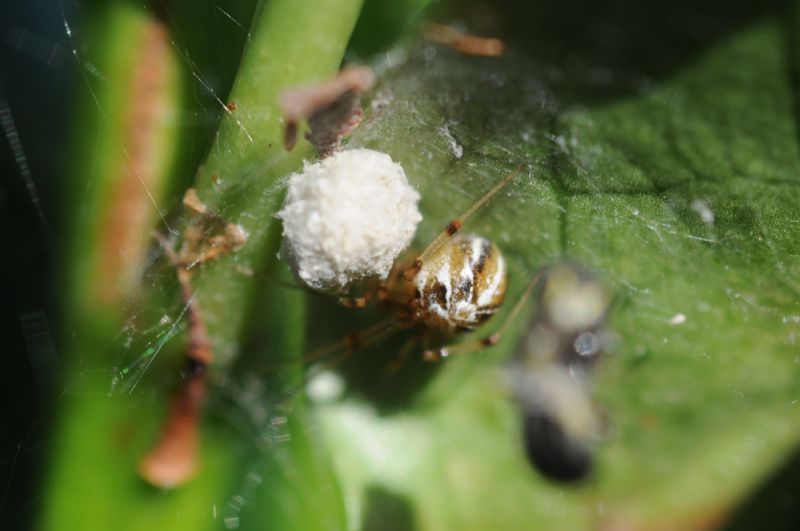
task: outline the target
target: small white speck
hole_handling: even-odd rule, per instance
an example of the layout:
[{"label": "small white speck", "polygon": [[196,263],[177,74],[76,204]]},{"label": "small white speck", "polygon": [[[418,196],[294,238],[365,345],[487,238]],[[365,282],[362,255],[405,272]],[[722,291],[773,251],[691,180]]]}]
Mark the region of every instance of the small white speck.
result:
[{"label": "small white speck", "polygon": [[247,266],[236,264],[235,266],[235,270],[239,273],[245,276],[249,277],[253,277],[255,274],[252,268],[251,268]]},{"label": "small white speck", "polygon": [[284,433],[282,434],[278,434],[273,436],[273,442],[278,445],[282,444],[286,444],[292,441],[292,437],[290,433]]},{"label": "small white speck", "polygon": [[587,357],[595,355],[600,349],[600,340],[596,335],[590,332],[583,332],[574,340],[574,348],[577,353],[582,356]]},{"label": "small white speck", "polygon": [[679,325],[685,323],[687,319],[685,315],[682,313],[678,313],[669,319],[668,323],[671,325]]},{"label": "small white speck", "polygon": [[235,494],[231,499],[228,504],[233,510],[239,511],[243,508],[245,504],[245,500],[243,496],[239,494]]},{"label": "small white speck", "polygon": [[339,399],[342,395],[345,386],[342,377],[333,371],[324,371],[312,378],[308,383],[306,387],[307,394],[312,401],[317,402],[331,402]]},{"label": "small white speck", "polygon": [[439,129],[440,133],[444,136],[452,152],[456,159],[462,158],[464,152],[464,148],[460,145],[452,134],[447,123],[444,126]]},{"label": "small white speck", "polygon": [[603,502],[598,502],[597,505],[597,514],[601,516],[605,514],[605,508]]},{"label": "small white speck", "polygon": [[281,426],[286,424],[287,422],[287,417],[282,415],[281,415],[270,418],[270,422],[272,426]]},{"label": "small white speck", "polygon": [[[387,90],[381,90],[373,99],[370,105],[373,111],[378,111],[387,107],[391,102],[393,98],[392,92]],[[387,58],[390,56],[387,54]]]},{"label": "small white speck", "polygon": [[782,318],[782,322],[786,324],[800,324],[800,315],[787,315]]},{"label": "small white speck", "polygon": [[701,218],[704,222],[710,225],[714,223],[715,216],[714,213],[706,201],[696,199],[692,202],[691,207]]}]

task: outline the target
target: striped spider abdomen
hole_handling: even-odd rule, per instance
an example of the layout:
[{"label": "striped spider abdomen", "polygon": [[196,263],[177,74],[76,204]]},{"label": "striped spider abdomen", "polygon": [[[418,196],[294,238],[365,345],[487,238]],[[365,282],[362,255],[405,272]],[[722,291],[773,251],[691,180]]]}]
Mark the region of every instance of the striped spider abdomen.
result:
[{"label": "striped spider abdomen", "polygon": [[488,239],[474,235],[456,235],[449,240],[424,262],[414,278],[416,318],[428,328],[449,332],[474,329],[481,325],[497,311],[504,300],[507,284],[505,260],[497,246]]}]

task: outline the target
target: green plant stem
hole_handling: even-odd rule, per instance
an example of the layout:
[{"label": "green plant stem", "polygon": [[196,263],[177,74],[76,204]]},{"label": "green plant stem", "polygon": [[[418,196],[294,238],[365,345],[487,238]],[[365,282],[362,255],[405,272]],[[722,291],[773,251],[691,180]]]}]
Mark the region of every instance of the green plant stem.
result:
[{"label": "green plant stem", "polygon": [[173,174],[180,128],[175,112],[180,106],[182,82],[179,64],[170,46],[167,28],[137,7],[122,3],[99,11],[87,21],[87,59],[103,70],[103,81],[87,76],[75,130],[76,145],[70,182],[72,216],[65,254],[69,264],[67,314],[79,327],[96,329],[99,321],[115,327],[121,320],[123,303],[138,295],[140,268],[150,244],[150,232],[162,213],[161,208]]},{"label": "green plant stem", "polygon": [[223,119],[219,133],[198,178],[197,187],[200,198],[228,221],[241,224],[249,235],[248,244],[234,255],[208,266],[196,277],[195,288],[213,343],[218,366],[226,366],[238,353],[247,314],[252,304],[253,287],[259,278],[241,274],[242,269],[264,273],[275,258],[279,243],[279,233],[269,228],[276,222],[274,215],[282,196],[278,179],[299,168],[303,158],[311,155],[310,147],[302,142],[291,152],[286,152],[282,143],[283,124],[278,102],[280,92],[293,85],[316,82],[334,74],[338,68],[361,5],[361,0],[315,0],[304,2],[277,0],[268,2],[260,15],[256,16],[250,45],[243,58],[240,72],[229,99],[237,107]]}]

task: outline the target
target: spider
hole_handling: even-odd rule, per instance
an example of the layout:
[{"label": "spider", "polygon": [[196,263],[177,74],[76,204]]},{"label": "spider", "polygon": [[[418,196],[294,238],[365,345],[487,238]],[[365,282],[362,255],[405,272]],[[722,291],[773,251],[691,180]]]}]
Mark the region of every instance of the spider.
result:
[{"label": "spider", "polygon": [[[377,299],[401,308],[389,318],[367,329],[349,335],[340,341],[293,362],[322,358],[342,349],[347,352],[328,363],[338,364],[359,349],[373,344],[402,329],[417,327],[438,338],[449,338],[459,332],[476,329],[489,319],[503,303],[507,285],[505,260],[495,244],[482,236],[457,234],[463,223],[515,178],[525,166],[518,166],[456,218],[407,266],[396,264],[389,276],[377,289]],[[195,267],[235,251],[245,244],[247,236],[238,225],[227,223],[203,205],[191,188],[184,197],[184,205],[198,216],[183,233],[184,245],[178,253],[160,233],[155,235],[171,265],[175,268],[190,320],[183,383],[174,397],[159,442],[139,461],[139,473],[147,482],[160,487],[171,487],[181,484],[194,474],[197,468],[198,424],[206,392],[206,370],[214,356],[202,316],[194,298],[191,283],[192,272]],[[426,360],[436,360],[456,352],[464,352],[494,345],[521,308],[521,300],[498,332],[481,340],[423,352]],[[373,296],[339,299],[343,306],[364,307]],[[209,222],[218,234],[210,237],[205,236]],[[532,282],[523,298],[530,294]]]},{"label": "spider", "polygon": [[[548,479],[564,482],[578,482],[590,474],[593,464],[592,446],[603,432],[606,419],[593,402],[591,395],[591,375],[607,344],[603,328],[612,304],[612,295],[602,282],[580,265],[563,262],[542,268],[530,281],[506,319],[495,333],[483,338],[423,351],[423,359],[430,361],[495,345],[516,319],[531,296],[536,293],[537,308],[527,333],[521,340],[509,369],[512,391],[521,408],[524,451],[531,465]],[[385,320],[304,357],[307,362],[345,351],[329,360],[325,367],[339,364],[359,350],[374,344],[401,329],[416,328],[420,331],[400,352],[403,356],[421,339],[448,342],[458,333],[477,329],[497,312],[504,300],[507,285],[505,260],[495,244],[482,236],[458,234],[463,223],[522,171],[520,167],[502,180],[446,227],[417,257],[409,262],[396,264],[389,276],[376,290],[377,299],[397,307],[397,311]],[[365,307],[372,295],[340,299],[345,307]]]},{"label": "spider", "polygon": [[439,348],[423,350],[423,360],[436,361],[454,354],[468,352],[495,345],[520,311],[536,283],[533,279],[503,325],[493,335],[451,346],[447,344],[459,333],[478,329],[497,312],[505,299],[507,284],[507,267],[504,257],[495,243],[479,235],[459,233],[463,224],[477,211],[521,173],[525,165],[520,165],[486,192],[459,216],[451,220],[420,254],[408,261],[397,261],[387,279],[361,297],[340,297],[339,302],[342,306],[364,308],[373,298],[397,309],[389,317],[368,328],[349,334],[340,340],[302,357],[300,361],[311,361],[327,358],[326,367],[338,365],[359,350],[371,346],[401,330],[414,328],[419,331],[401,351],[393,367],[397,368],[417,342],[446,344]]}]

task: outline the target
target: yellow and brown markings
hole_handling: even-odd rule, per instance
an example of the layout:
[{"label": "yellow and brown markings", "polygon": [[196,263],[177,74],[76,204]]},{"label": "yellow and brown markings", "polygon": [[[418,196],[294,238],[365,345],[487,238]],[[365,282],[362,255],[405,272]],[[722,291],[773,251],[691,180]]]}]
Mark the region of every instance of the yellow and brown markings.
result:
[{"label": "yellow and brown markings", "polygon": [[455,236],[422,265],[416,276],[416,284],[420,308],[419,317],[428,327],[450,331],[476,328],[495,313],[503,301],[506,288],[506,270],[504,258],[494,243],[478,235]]}]

